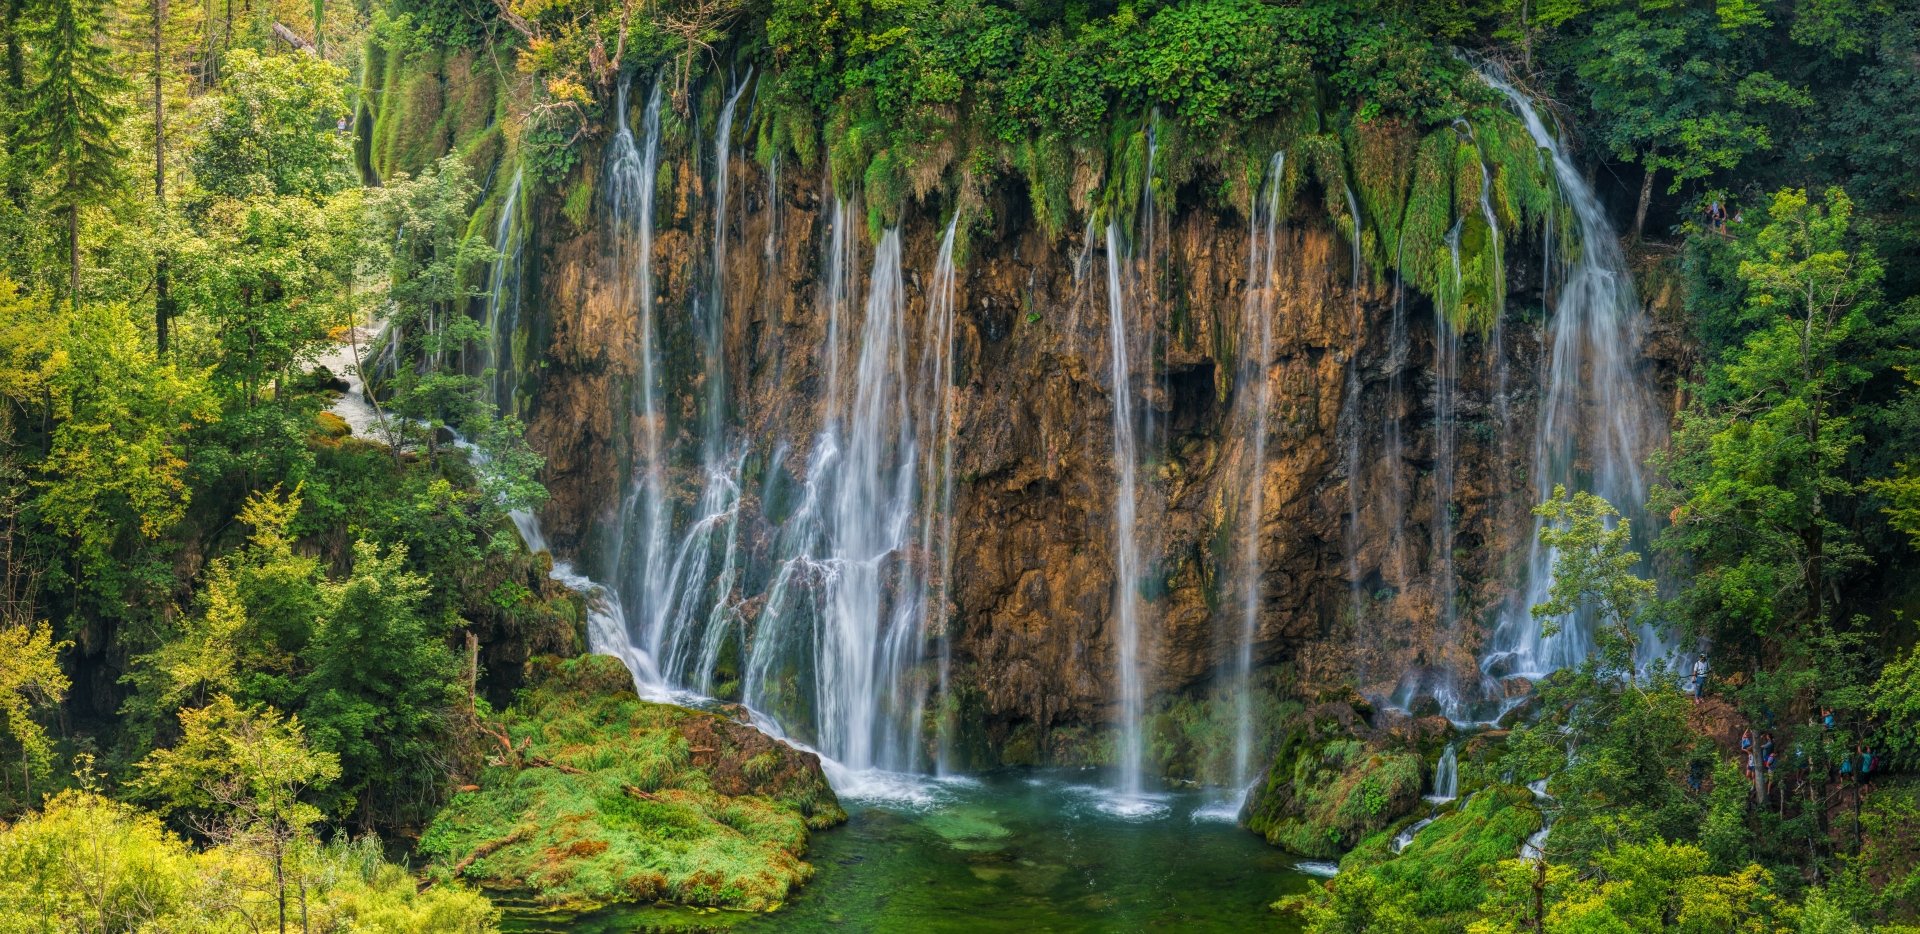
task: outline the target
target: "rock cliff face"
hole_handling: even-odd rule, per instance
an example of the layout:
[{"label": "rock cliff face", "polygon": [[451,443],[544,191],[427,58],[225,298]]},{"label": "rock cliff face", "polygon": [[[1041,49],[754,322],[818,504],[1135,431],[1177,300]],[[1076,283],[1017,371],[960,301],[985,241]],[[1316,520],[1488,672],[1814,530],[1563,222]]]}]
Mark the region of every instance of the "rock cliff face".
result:
[{"label": "rock cliff face", "polygon": [[[1133,233],[1138,247],[1114,257],[1098,234],[1051,236],[1031,224],[1022,188],[1006,182],[969,197],[955,290],[952,550],[947,612],[922,648],[929,660],[944,637],[959,712],[981,744],[968,761],[991,762],[1015,730],[1035,731],[1046,759],[1054,731],[1115,720],[1113,393],[1129,392],[1141,417],[1139,521],[1143,652],[1149,696],[1199,687],[1232,663],[1242,610],[1237,555],[1250,494],[1251,394],[1263,378],[1271,389],[1260,513],[1256,663],[1290,662],[1301,692],[1355,679],[1367,694],[1388,695],[1409,669],[1473,670],[1474,654],[1526,560],[1532,487],[1526,475],[1541,362],[1540,263],[1523,243],[1509,246],[1507,314],[1493,332],[1458,336],[1453,365],[1435,364],[1444,332],[1426,298],[1354,269],[1351,249],[1310,187],[1293,200],[1280,231],[1270,357],[1250,360],[1246,297],[1250,223],[1236,212],[1185,196]],[[800,485],[823,417],[830,334],[845,344],[857,322],[832,321],[826,303],[833,194],[821,171],[771,170],[732,146],[725,268],[715,275],[712,147],[681,127],[661,147],[651,257],[665,396],[661,417],[674,458],[667,494],[688,508],[702,487],[696,451],[703,376],[692,361],[696,312],[719,282],[729,428],[747,441],[739,538],[745,570],[727,598],[749,630],[766,600],[780,491]],[[531,444],[548,458],[545,527],[557,553],[605,563],[632,479],[645,414],[633,403],[641,348],[630,263],[597,188],[589,212],[549,191],[535,202],[525,296],[530,359],[520,362]],[[947,206],[937,192],[906,210],[901,224],[904,351],[919,360]],[[1107,263],[1124,263],[1132,366],[1124,387],[1109,385]],[[860,222],[850,304],[857,316],[874,260],[874,234]],[[603,170],[590,164],[580,185],[604,185]],[[1439,547],[1438,518],[1448,518],[1452,548]]]}]

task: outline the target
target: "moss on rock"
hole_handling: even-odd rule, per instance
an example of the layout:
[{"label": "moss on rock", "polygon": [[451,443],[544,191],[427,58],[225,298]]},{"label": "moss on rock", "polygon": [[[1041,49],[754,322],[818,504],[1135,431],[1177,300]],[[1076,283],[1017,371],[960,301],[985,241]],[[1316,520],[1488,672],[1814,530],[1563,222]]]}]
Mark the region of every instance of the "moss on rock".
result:
[{"label": "moss on rock", "polygon": [[1412,751],[1383,749],[1355,737],[1349,732],[1297,729],[1286,734],[1264,781],[1256,788],[1246,813],[1248,827],[1275,845],[1305,856],[1335,857],[1412,811],[1419,799],[1422,769],[1418,755]]},{"label": "moss on rock", "polygon": [[609,656],[586,656],[569,660],[539,659],[531,663],[531,685],[502,719],[512,748],[482,774],[477,788],[456,796],[427,829],[420,848],[436,860],[435,871],[497,890],[529,893],[540,902],[580,909],[624,901],[669,901],[693,905],[765,910],[775,908],[813,872],[803,858],[810,829],[823,829],[846,819],[814,756],[788,747],[748,726],[717,715],[640,700],[623,665]]},{"label": "moss on rock", "polygon": [[1484,870],[1497,862],[1515,858],[1528,837],[1541,827],[1542,816],[1530,792],[1511,785],[1494,785],[1476,793],[1420,831],[1401,854],[1393,854],[1388,832],[1371,835],[1341,861],[1341,874],[1333,883],[1362,873],[1373,877],[1423,919],[1436,919],[1477,908],[1485,897]]}]

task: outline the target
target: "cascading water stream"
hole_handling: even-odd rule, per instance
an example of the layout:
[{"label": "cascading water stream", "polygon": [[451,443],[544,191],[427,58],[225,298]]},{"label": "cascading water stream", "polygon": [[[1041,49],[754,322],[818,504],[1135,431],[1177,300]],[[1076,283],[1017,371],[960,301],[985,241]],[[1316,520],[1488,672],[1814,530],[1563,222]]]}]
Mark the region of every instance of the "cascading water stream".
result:
[{"label": "cascading water stream", "polygon": [[1118,753],[1118,790],[1128,799],[1138,800],[1143,790],[1142,762],[1144,753],[1141,723],[1144,702],[1139,640],[1138,580],[1140,572],[1136,533],[1136,442],[1132,407],[1127,326],[1122,266],[1126,259],[1118,223],[1110,220],[1106,231],[1110,377],[1112,404],[1113,460],[1116,479],[1113,528],[1115,556],[1113,614],[1118,703],[1121,728]]},{"label": "cascading water stream", "polygon": [[[938,445],[939,458],[928,457],[921,484],[926,500],[920,516],[921,554],[929,561],[931,576],[922,613],[922,626],[930,630],[937,620],[941,628],[937,691],[941,698],[948,697],[951,662],[948,601],[952,568],[953,439],[954,421],[952,390],[955,332],[955,251],[960,215],[956,210],[942,238],[928,299],[918,411],[922,414],[928,440]],[[942,775],[949,771],[948,754],[951,748],[947,715],[939,718],[940,734],[936,739],[935,770]]]},{"label": "cascading water stream", "polygon": [[[952,244],[957,226],[950,225],[930,298],[926,356],[919,361],[917,387],[909,363],[900,234],[890,229],[876,246],[849,387],[829,386],[801,501],[779,534],[776,551],[782,554],[744,671],[743,696],[748,706],[812,725],[813,741],[847,775],[875,770],[900,771],[920,766],[920,723],[926,691],[916,676],[935,599],[945,604],[944,584],[928,581],[943,562],[951,529],[948,518],[951,414],[945,383],[950,379]],[[827,303],[830,321],[837,322],[851,254],[848,229],[832,231]],[[921,461],[920,426],[943,444],[940,458]],[[835,227],[851,226],[854,216],[841,205],[834,212]],[[838,328],[830,325],[828,341],[838,342]]]},{"label": "cascading water stream", "polygon": [[519,235],[519,204],[522,188],[522,173],[517,164],[496,222],[493,245],[497,258],[489,272],[488,288],[483,317],[487,343],[484,358],[492,398],[500,412],[509,414],[514,411],[517,391],[516,364],[513,355],[513,342],[521,307],[521,286],[524,241]]},{"label": "cascading water stream", "polygon": [[1240,552],[1241,614],[1234,662],[1235,732],[1233,785],[1245,789],[1253,780],[1253,667],[1262,592],[1261,584],[1260,533],[1264,510],[1266,450],[1272,395],[1270,372],[1273,353],[1273,319],[1276,309],[1278,240],[1285,153],[1277,151],[1270,159],[1264,191],[1249,219],[1248,275],[1244,305],[1240,385],[1253,387],[1251,411],[1246,414],[1250,448]]},{"label": "cascading water stream", "polygon": [[1443,803],[1453,801],[1458,795],[1458,770],[1455,744],[1449,743],[1445,748],[1435,767],[1432,784],[1432,792],[1426,799],[1433,803]]},{"label": "cascading water stream", "polygon": [[[1639,304],[1624,253],[1601,203],[1525,95],[1499,75],[1482,68],[1481,78],[1506,97],[1539,147],[1547,153],[1564,199],[1578,222],[1579,256],[1564,272],[1548,331],[1549,358],[1537,416],[1531,472],[1534,501],[1546,499],[1556,484],[1601,495],[1632,520],[1638,532],[1647,533],[1646,483],[1640,468],[1644,453],[1655,443],[1663,421],[1636,371],[1641,345]],[[1504,613],[1480,666],[1489,675],[1535,677],[1583,662],[1594,650],[1594,621],[1583,612],[1560,621],[1557,633],[1546,636],[1529,608],[1544,600],[1552,580],[1554,553],[1539,543],[1540,522],[1536,519],[1522,588]],[[1669,653],[1655,632],[1643,631],[1637,665],[1644,668]]]},{"label": "cascading water stream", "polygon": [[653,632],[670,609],[672,594],[669,536],[674,517],[665,489],[667,469],[656,343],[655,290],[652,266],[655,181],[657,176],[662,88],[657,78],[651,86],[643,117],[641,142],[637,144],[628,121],[629,76],[620,86],[616,103],[617,129],[609,148],[606,184],[615,232],[623,298],[636,310],[638,372],[632,407],[639,427],[639,459],[621,505],[620,534],[613,563],[646,633]]},{"label": "cascading water stream", "polygon": [[1362,223],[1358,202],[1350,186],[1344,186],[1350,221],[1351,276],[1350,281],[1350,327],[1353,344],[1347,351],[1342,407],[1337,420],[1337,433],[1345,439],[1345,465],[1348,503],[1346,556],[1351,614],[1357,627],[1365,604],[1360,569],[1360,545],[1362,536],[1361,491],[1361,405],[1362,383],[1359,366],[1359,352],[1363,327],[1360,289],[1364,259],[1361,239]]}]

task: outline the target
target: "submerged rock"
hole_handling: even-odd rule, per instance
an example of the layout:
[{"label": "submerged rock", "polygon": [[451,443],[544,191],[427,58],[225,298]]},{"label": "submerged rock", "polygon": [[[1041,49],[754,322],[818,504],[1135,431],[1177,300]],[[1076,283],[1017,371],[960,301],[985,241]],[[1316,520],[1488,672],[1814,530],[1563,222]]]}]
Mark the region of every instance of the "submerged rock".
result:
[{"label": "submerged rock", "polygon": [[432,821],[420,848],[436,860],[435,871],[492,889],[527,894],[539,902],[578,910],[617,902],[666,901],[694,905],[764,910],[779,906],[814,870],[803,857],[810,832],[846,819],[813,754],[794,749],[743,723],[714,714],[641,701],[623,664],[609,656],[586,656],[567,660],[537,659],[530,663],[529,687],[503,716],[504,734],[475,790],[459,795]]}]

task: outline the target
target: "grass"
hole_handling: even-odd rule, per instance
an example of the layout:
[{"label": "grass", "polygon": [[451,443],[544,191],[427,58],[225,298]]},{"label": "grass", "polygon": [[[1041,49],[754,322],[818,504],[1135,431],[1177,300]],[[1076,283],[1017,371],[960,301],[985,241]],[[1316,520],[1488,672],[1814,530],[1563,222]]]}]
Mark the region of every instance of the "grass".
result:
[{"label": "grass", "polygon": [[489,766],[475,790],[457,796],[436,818],[420,842],[441,875],[456,875],[490,889],[528,893],[541,902],[579,910],[618,902],[665,901],[702,906],[765,910],[779,906],[814,870],[803,858],[810,832],[845,819],[815,760],[722,716],[640,701],[622,664],[606,656],[587,656],[563,661],[535,660],[536,679],[502,718],[517,761]]}]

